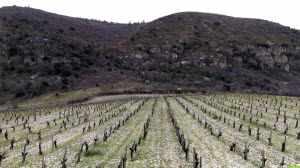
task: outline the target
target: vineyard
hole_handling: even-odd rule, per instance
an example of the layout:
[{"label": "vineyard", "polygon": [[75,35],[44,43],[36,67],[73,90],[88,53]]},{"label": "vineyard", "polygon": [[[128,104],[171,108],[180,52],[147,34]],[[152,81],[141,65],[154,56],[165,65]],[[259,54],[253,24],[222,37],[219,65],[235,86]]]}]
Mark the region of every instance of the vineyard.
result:
[{"label": "vineyard", "polygon": [[111,99],[105,99],[97,98],[92,101],[79,104],[1,111],[0,116],[0,167],[117,167],[121,168],[130,167],[192,167],[196,168],[205,167],[283,167],[300,164],[300,127],[299,123],[300,115],[300,98],[281,96],[241,94],[212,94],[202,95],[179,95],[175,96],[167,95],[111,96]]}]

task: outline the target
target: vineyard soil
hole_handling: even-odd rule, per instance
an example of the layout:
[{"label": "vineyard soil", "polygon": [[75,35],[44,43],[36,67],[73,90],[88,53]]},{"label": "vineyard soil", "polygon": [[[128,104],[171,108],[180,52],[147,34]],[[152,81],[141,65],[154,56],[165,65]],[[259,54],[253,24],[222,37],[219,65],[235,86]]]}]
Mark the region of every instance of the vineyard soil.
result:
[{"label": "vineyard soil", "polygon": [[129,167],[137,168],[142,167],[248,167],[274,167],[294,165],[300,165],[300,128],[298,124],[300,117],[300,99],[296,97],[291,97],[267,95],[237,94],[157,95],[146,94],[138,95],[120,95],[99,97],[77,104],[48,106],[7,110],[0,112],[0,167],[60,167],[64,164],[68,167]]}]

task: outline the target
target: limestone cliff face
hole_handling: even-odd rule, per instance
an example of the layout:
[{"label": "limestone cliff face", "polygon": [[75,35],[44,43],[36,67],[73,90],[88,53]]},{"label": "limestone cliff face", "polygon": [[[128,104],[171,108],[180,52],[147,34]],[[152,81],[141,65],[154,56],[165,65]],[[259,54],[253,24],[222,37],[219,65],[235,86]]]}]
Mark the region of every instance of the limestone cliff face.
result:
[{"label": "limestone cliff face", "polygon": [[[211,67],[218,67],[222,68],[233,67],[239,67],[243,64],[248,64],[252,66],[256,67],[260,69],[272,69],[277,68],[288,72],[293,66],[293,70],[297,70],[294,60],[300,57],[300,46],[292,47],[273,46],[263,47],[258,47],[253,45],[239,46],[236,50],[229,47],[215,46],[217,47],[210,50],[206,50],[202,48],[198,50],[191,50],[187,51],[183,50],[176,52],[168,45],[159,47],[157,46],[153,47],[145,46],[137,46],[125,47],[116,49],[122,55],[126,56],[123,58],[127,58],[148,59],[151,55],[161,57],[167,59],[178,61],[182,65],[186,66]],[[142,52],[147,49],[148,53]],[[177,44],[181,49],[180,44]]]},{"label": "limestone cliff face", "polygon": [[120,46],[124,47],[119,55],[129,55],[140,54],[141,52],[148,53],[150,59],[156,57],[168,59],[173,63],[177,63],[183,66],[188,67],[194,66],[199,68],[210,67],[212,68],[217,67],[222,69],[231,68],[249,68],[257,70],[277,70],[285,72],[295,71],[300,72],[299,63],[300,65],[300,31],[283,26],[279,24],[262,20],[252,19],[235,18],[221,15],[215,15],[200,13],[187,12],[185,13],[179,13],[160,18],[143,26],[138,32],[129,39],[119,42]]},{"label": "limestone cliff face", "polygon": [[258,63],[260,61],[262,68],[268,67],[271,68],[277,67],[285,71],[290,71],[290,66],[294,67],[295,63],[294,60],[298,58],[300,55],[300,50],[298,46],[296,47],[291,47],[271,46],[271,47],[266,49],[264,48],[251,48],[251,53],[254,54],[257,59]]}]

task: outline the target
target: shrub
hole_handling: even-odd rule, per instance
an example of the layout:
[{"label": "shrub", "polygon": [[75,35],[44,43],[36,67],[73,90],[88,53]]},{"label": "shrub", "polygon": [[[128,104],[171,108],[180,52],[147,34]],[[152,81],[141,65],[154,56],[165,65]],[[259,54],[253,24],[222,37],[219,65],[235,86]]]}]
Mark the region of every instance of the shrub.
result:
[{"label": "shrub", "polygon": [[49,83],[45,81],[42,81],[42,85],[46,87],[49,87]]},{"label": "shrub", "polygon": [[54,71],[54,73],[57,74],[61,74],[63,72],[64,68],[65,67],[61,64],[63,63],[56,63],[53,65]]},{"label": "shrub", "polygon": [[130,40],[132,43],[135,42],[135,38],[133,37],[131,37]]},{"label": "shrub", "polygon": [[76,29],[74,27],[70,27],[70,31],[75,31]]},{"label": "shrub", "polygon": [[67,70],[63,72],[63,76],[67,77],[71,76],[71,72],[68,70]]},{"label": "shrub", "polygon": [[270,83],[272,82],[268,79],[266,78],[265,77],[264,82],[269,83]]},{"label": "shrub", "polygon": [[43,61],[47,61],[51,59],[50,58],[46,56],[46,57],[43,58]]},{"label": "shrub", "polygon": [[68,86],[67,85],[63,85],[62,88],[64,90],[68,90]]},{"label": "shrub", "polygon": [[17,54],[19,49],[17,47],[14,46],[10,47],[10,49],[8,51],[9,56],[11,57]]},{"label": "shrub", "polygon": [[220,22],[216,21],[215,23],[214,21],[214,26],[218,27],[219,25],[220,27]]},{"label": "shrub", "polygon": [[18,90],[15,95],[16,98],[23,97],[25,94],[23,90]]},{"label": "shrub", "polygon": [[62,84],[66,84],[65,85],[69,84],[69,80],[66,78],[65,77],[62,81]]}]

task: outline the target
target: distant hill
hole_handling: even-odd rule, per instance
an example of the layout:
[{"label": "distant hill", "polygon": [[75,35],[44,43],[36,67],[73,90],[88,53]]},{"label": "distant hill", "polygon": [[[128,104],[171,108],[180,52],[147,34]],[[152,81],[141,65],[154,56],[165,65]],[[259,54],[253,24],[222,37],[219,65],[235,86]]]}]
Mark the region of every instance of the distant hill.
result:
[{"label": "distant hill", "polygon": [[[0,11],[0,85],[1,95],[0,102],[5,102],[9,100],[34,97],[42,94],[64,90],[68,90],[115,84],[121,81],[143,85],[132,90],[133,92],[146,91],[210,91],[241,91],[245,92],[299,94],[300,74],[300,31],[271,22],[265,20],[237,18],[220,15],[190,12],[178,13],[163,17],[148,23],[122,24],[62,16],[30,8],[16,7],[2,7]],[[126,89],[126,84],[120,88]]]}]

